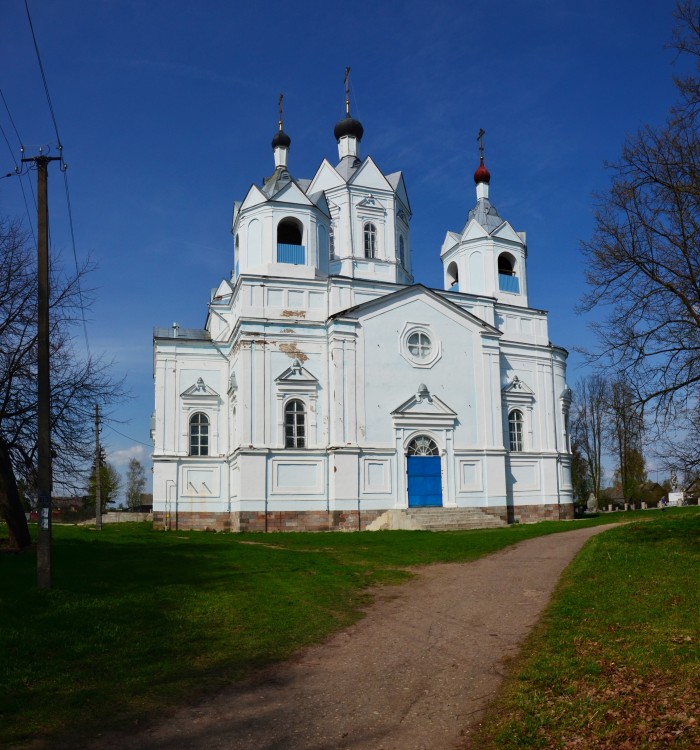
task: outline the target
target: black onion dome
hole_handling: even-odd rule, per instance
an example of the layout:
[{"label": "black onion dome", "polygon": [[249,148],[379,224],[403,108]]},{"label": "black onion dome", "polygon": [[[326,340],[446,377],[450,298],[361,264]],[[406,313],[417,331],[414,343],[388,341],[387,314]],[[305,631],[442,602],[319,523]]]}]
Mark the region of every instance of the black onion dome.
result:
[{"label": "black onion dome", "polygon": [[362,124],[357,120],[349,116],[347,117],[337,123],[334,129],[334,136],[338,142],[343,136],[354,136],[358,142],[361,141],[364,131]]},{"label": "black onion dome", "polygon": [[272,140],[272,149],[279,147],[289,148],[291,144],[291,139],[283,130],[279,130],[275,135]]}]

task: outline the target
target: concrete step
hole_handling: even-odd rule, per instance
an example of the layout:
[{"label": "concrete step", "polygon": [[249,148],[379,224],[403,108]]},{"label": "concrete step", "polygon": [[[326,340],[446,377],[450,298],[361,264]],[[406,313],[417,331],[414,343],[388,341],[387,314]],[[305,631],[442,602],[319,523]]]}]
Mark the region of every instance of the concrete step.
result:
[{"label": "concrete step", "polygon": [[404,509],[387,511],[369,525],[368,530],[396,529],[441,531],[504,527],[508,524],[499,518],[489,514],[478,508],[410,508]]}]

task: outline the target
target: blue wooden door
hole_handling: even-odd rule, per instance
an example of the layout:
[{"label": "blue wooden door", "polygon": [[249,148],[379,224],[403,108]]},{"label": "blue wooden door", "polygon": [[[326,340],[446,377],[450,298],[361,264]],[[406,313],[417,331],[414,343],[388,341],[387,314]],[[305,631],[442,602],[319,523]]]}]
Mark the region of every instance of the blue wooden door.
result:
[{"label": "blue wooden door", "polygon": [[408,493],[409,507],[429,507],[442,506],[441,461],[440,456],[407,456]]}]

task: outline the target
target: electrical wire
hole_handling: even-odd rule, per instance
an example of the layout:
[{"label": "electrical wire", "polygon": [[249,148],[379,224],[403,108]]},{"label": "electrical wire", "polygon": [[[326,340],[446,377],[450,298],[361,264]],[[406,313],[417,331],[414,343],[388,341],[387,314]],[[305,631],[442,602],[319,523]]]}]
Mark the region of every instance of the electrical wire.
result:
[{"label": "electrical wire", "polygon": [[[15,172],[2,176],[5,177],[11,177],[15,176],[19,177],[20,186],[28,219],[28,225],[31,232],[35,247],[37,246],[37,242],[24,188],[22,177],[28,173],[21,169],[14,155],[14,151],[4,130],[0,124],[0,130],[7,145],[13,161],[15,165]],[[32,196],[36,207],[36,198],[32,189]],[[3,101],[5,101],[3,96]],[[7,104],[5,104],[7,109]],[[10,114],[10,119],[12,119]],[[9,108],[8,113],[9,116]]]},{"label": "electrical wire", "polygon": [[31,33],[38,62],[49,109],[52,119],[58,144],[59,151],[63,151],[54,110],[50,95],[47,81],[36,38],[28,3],[28,0],[24,2]]},{"label": "electrical wire", "polygon": [[90,350],[85,313],[85,308],[80,278],[75,239],[75,235],[67,173],[67,165],[63,158],[63,148],[60,136],[43,64],[41,58],[29,8],[28,0],[24,0],[25,7],[42,80],[46,97],[58,144],[61,168],[63,173],[72,248],[75,268],[83,331],[85,340],[87,354],[90,358]]},{"label": "electrical wire", "polygon": [[139,444],[150,448],[154,447],[152,443],[148,443],[148,444],[136,439],[117,430],[107,423],[103,422],[102,424],[120,436]]}]

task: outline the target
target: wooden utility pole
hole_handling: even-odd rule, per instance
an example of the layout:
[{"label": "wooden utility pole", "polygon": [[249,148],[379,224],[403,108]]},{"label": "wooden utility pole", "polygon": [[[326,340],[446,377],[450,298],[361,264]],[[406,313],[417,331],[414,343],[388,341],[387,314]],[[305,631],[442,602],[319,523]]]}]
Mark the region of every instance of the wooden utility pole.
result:
[{"label": "wooden utility pole", "polygon": [[100,433],[99,416],[99,405],[95,404],[95,428],[96,444],[95,467],[95,490],[96,512],[96,529],[101,531],[102,527],[101,487],[101,463],[100,444],[99,437]]},{"label": "wooden utility pole", "polygon": [[37,197],[38,231],[37,237],[38,279],[37,378],[37,402],[38,424],[37,459],[38,525],[37,552],[37,583],[39,588],[50,589],[52,581],[51,571],[52,509],[51,495],[52,487],[51,454],[51,421],[50,406],[51,398],[50,383],[49,316],[50,298],[49,279],[47,169],[49,162],[60,158],[41,155],[21,160],[25,162],[35,162],[37,170]]}]

